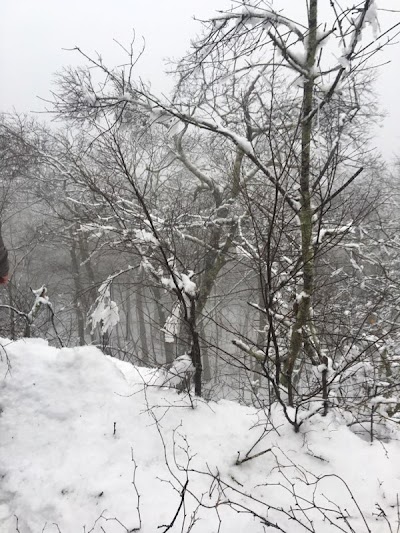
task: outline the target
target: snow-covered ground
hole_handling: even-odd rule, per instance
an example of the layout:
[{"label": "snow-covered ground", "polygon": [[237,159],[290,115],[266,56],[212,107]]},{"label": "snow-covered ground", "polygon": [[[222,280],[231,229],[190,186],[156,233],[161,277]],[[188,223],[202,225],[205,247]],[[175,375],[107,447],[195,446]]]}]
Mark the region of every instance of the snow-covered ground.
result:
[{"label": "snow-covered ground", "polygon": [[0,391],[0,532],[120,533],[137,529],[145,533],[166,532],[169,525],[172,532],[227,533],[282,531],[293,533],[304,531],[398,532],[400,485],[400,445],[397,441],[370,444],[351,433],[336,413],[323,418],[316,414],[296,435],[277,409],[272,414],[272,420],[267,420],[267,413],[226,401],[207,404],[170,389],[154,386],[155,372],[111,359],[94,348],[54,349],[41,340],[9,341],[2,339]]}]

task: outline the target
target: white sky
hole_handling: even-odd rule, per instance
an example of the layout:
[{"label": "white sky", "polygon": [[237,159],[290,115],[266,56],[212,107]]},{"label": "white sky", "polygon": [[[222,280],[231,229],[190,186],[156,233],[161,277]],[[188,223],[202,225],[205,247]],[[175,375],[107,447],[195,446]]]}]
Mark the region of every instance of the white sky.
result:
[{"label": "white sky", "polygon": [[[116,39],[125,45],[129,43],[134,29],[139,43],[143,35],[146,41],[146,50],[136,70],[144,79],[151,81],[155,90],[168,92],[169,83],[164,74],[163,60],[169,57],[179,58],[189,47],[190,39],[201,31],[201,25],[192,18],[207,18],[217,10],[229,7],[232,0],[152,0],[148,2],[141,0],[2,0],[0,7],[0,111],[11,111],[14,107],[18,112],[41,111],[45,106],[37,97],[48,98],[54,73],[69,64],[76,64],[79,60],[78,56],[62,49],[79,46],[90,54],[97,52],[101,53],[106,63],[113,66],[125,61],[123,53],[112,40]],[[400,45],[388,47],[382,55],[382,61],[391,60],[391,64],[382,68],[377,88],[380,95],[382,108],[389,114],[378,134],[377,144],[388,160],[396,153],[400,156],[400,107],[398,103],[400,91]],[[273,0],[274,8],[289,7],[294,19],[298,10],[304,6],[303,0]],[[400,19],[400,14],[381,12],[380,18],[383,29]],[[400,9],[400,0],[377,0],[379,7],[387,9]]]}]

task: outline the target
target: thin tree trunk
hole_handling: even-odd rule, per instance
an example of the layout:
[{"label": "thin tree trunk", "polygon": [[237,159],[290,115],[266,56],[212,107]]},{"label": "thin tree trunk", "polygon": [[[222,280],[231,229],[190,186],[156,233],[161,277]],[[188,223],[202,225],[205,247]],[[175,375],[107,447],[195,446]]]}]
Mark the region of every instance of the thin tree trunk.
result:
[{"label": "thin tree trunk", "polygon": [[[258,321],[258,325],[257,338],[256,345],[259,350],[265,350],[265,345],[266,335],[265,330],[267,323],[267,316],[265,312],[259,311]],[[261,361],[254,359],[253,368],[253,381],[259,381],[261,386],[262,369],[263,370]],[[259,276],[258,287],[258,305],[260,309],[264,309],[265,305],[265,300],[264,296],[263,283]]]},{"label": "thin tree trunk", "polygon": [[151,353],[150,363],[153,365],[157,365],[157,359],[158,347],[156,343],[157,337],[157,332],[154,326],[153,309],[151,309],[149,303],[149,298],[144,300],[147,317],[149,318],[148,325],[150,336],[151,352],[148,352],[148,354]]},{"label": "thin tree trunk", "polygon": [[[15,329],[15,320],[14,313],[15,312],[10,309],[10,336],[11,340],[15,340],[16,336]],[[8,284],[7,290],[8,288],[9,306],[14,307],[13,289],[13,285],[10,281]]]},{"label": "thin tree trunk", "polygon": [[141,361],[144,365],[148,365],[149,361],[148,353],[147,335],[145,319],[144,315],[143,292],[143,288],[142,284],[144,279],[143,274],[140,274],[139,281],[136,292],[136,306],[138,322],[139,333],[141,349]]},{"label": "thin tree trunk", "polygon": [[79,263],[77,255],[77,247],[75,239],[72,230],[70,232],[71,243],[69,248],[70,252],[71,262],[75,296],[74,297],[74,306],[77,319],[78,331],[79,344],[82,346],[86,344],[85,339],[85,318],[84,313],[82,307],[81,297],[83,292],[81,283]]},{"label": "thin tree trunk", "polygon": [[203,321],[202,321],[199,328],[200,329],[201,345],[201,351],[203,362],[203,380],[206,381],[210,381],[211,379],[211,371],[209,359],[209,356],[206,342],[204,342],[205,336],[205,329]]},{"label": "thin tree trunk", "polygon": [[[84,239],[82,233],[79,233],[79,248],[81,261],[85,268],[87,275],[89,283],[89,290],[85,291],[86,298],[85,299],[85,313],[88,313],[89,309],[96,299],[95,282],[95,274],[91,262],[86,241]],[[95,336],[90,330],[90,334],[91,342],[94,343],[95,341]]]},{"label": "thin tree trunk", "polygon": [[188,314],[186,321],[190,333],[191,345],[191,349],[190,353],[193,365],[195,369],[194,379],[195,391],[195,395],[201,397],[202,393],[202,362],[200,344],[199,339],[199,335],[197,330],[196,321],[196,303],[195,299],[191,299],[190,309],[186,309]]},{"label": "thin tree trunk", "polygon": [[[107,355],[113,356],[112,355],[111,342],[110,337],[110,333],[107,331],[102,334],[101,339],[102,337],[102,351]],[[103,322],[101,321],[100,325],[103,326]]]},{"label": "thin tree trunk", "polygon": [[128,341],[132,338],[131,325],[131,294],[129,290],[128,291],[127,296],[125,304],[125,336],[126,342],[130,342]]},{"label": "thin tree trunk", "polygon": [[314,288],[314,252],[312,242],[312,231],[313,227],[310,182],[311,142],[312,136],[312,117],[314,84],[313,69],[316,60],[317,40],[317,14],[318,0],[310,0],[309,9],[309,27],[307,45],[307,64],[308,78],[304,81],[302,112],[301,121],[301,160],[300,183],[300,208],[299,212],[301,239],[302,275],[302,291],[301,296],[295,303],[296,316],[291,335],[289,354],[285,370],[285,375],[288,392],[288,402],[290,406],[294,406],[294,395],[293,374],[297,360],[303,347],[304,339],[309,336],[313,325],[311,319],[311,300]]},{"label": "thin tree trunk", "polygon": [[[161,292],[160,288],[156,286],[152,286],[151,289],[153,293],[157,311],[159,325],[160,329],[165,325],[167,318],[164,308],[161,302]],[[165,342],[165,338],[162,332],[162,340],[163,340],[162,344],[164,348],[165,356],[165,360],[167,364],[171,364],[174,359],[174,343]]]}]

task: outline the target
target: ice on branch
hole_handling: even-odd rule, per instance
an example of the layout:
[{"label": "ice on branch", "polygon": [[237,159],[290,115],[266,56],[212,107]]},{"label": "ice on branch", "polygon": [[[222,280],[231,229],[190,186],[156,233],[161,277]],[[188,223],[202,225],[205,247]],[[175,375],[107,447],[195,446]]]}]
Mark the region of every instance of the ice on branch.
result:
[{"label": "ice on branch", "polygon": [[96,299],[95,308],[91,315],[92,333],[93,333],[97,325],[100,324],[102,334],[104,334],[108,331],[110,332],[118,323],[120,319],[118,306],[111,298],[111,283],[113,278],[112,277],[105,280],[98,290],[99,294],[98,298]]}]

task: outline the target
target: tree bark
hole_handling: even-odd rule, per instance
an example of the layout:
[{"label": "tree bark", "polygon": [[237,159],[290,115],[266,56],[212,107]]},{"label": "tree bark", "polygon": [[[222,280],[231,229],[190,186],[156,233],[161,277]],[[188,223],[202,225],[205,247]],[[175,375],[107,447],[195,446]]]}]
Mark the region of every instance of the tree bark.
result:
[{"label": "tree bark", "polygon": [[[158,317],[159,327],[161,328],[165,325],[167,318],[165,311],[161,302],[161,292],[160,288],[156,286],[152,286],[151,289],[153,293],[156,305],[157,313]],[[162,340],[162,345],[163,343],[165,354],[165,360],[166,364],[171,364],[174,359],[174,343],[169,343]],[[162,334],[162,339],[164,339],[164,334]]]},{"label": "tree bark", "polygon": [[317,16],[318,0],[310,0],[308,19],[309,26],[307,46],[307,58],[306,65],[308,76],[304,83],[301,122],[301,157],[300,180],[300,208],[299,213],[301,240],[302,276],[302,293],[300,299],[295,302],[296,315],[291,334],[289,353],[285,370],[285,379],[288,391],[288,402],[290,406],[294,406],[294,397],[293,374],[296,363],[302,349],[305,337],[309,335],[312,326],[311,307],[314,285],[314,252],[312,242],[313,217],[311,202],[310,175],[312,127],[312,118],[314,83],[313,69],[315,64],[317,45],[317,27],[318,23]]},{"label": "tree bark", "polygon": [[72,271],[74,286],[74,306],[77,319],[78,333],[79,342],[80,346],[84,346],[86,344],[85,337],[85,319],[84,312],[82,308],[81,295],[82,297],[83,290],[81,282],[79,263],[77,253],[77,244],[74,237],[72,230],[70,230],[71,243],[69,248],[70,252]]},{"label": "tree bark", "polygon": [[136,294],[136,305],[138,321],[139,334],[141,350],[141,361],[144,365],[148,365],[149,361],[149,354],[147,340],[147,332],[144,313],[143,290],[142,284],[144,280],[143,274],[139,274],[139,283],[137,287]]}]

